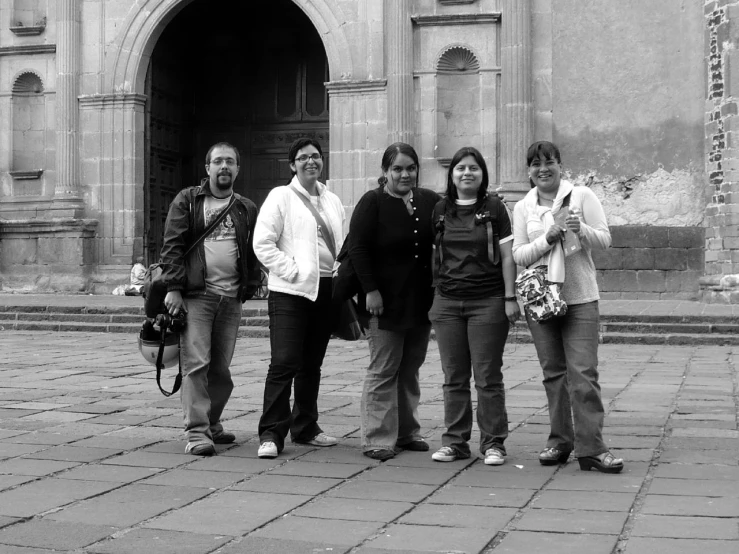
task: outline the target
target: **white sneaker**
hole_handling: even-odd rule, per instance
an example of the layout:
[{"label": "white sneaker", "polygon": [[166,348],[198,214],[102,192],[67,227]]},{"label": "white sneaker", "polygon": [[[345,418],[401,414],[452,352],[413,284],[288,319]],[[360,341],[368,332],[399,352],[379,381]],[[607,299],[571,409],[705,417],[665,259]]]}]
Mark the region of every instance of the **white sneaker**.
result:
[{"label": "white sneaker", "polygon": [[276,458],[278,455],[278,451],[277,447],[275,443],[271,441],[266,441],[261,443],[258,451],[258,458]]},{"label": "white sneaker", "polygon": [[320,433],[314,437],[310,440],[303,443],[309,445],[323,447],[328,447],[336,445],[338,443],[338,439],[334,437],[329,436],[324,433]]},{"label": "white sneaker", "polygon": [[455,450],[450,447],[444,446],[432,455],[432,459],[436,461],[443,462],[451,462],[457,459],[457,455]]},{"label": "white sneaker", "polygon": [[484,462],[487,465],[501,465],[505,463],[505,458],[501,451],[496,448],[490,448],[485,451],[485,455]]}]

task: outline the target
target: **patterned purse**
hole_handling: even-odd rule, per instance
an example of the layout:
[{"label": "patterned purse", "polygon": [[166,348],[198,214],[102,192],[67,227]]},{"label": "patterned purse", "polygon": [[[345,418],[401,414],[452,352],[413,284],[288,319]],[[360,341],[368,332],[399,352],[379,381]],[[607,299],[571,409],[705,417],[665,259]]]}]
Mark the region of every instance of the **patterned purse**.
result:
[{"label": "patterned purse", "polygon": [[521,272],[516,280],[516,290],[523,303],[526,314],[533,320],[540,323],[565,315],[567,311],[567,305],[561,294],[561,284],[547,281],[547,266],[542,265]]}]

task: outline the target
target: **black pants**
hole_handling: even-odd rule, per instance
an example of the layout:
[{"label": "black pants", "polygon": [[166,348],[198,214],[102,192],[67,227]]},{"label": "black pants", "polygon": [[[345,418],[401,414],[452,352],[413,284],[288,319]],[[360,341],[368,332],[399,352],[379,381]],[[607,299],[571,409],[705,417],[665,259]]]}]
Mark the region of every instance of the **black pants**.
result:
[{"label": "black pants", "polygon": [[[308,441],[322,431],[317,422],[318,416],[317,397],[319,391],[321,368],[331,333],[334,311],[331,296],[331,278],[321,278],[318,296],[315,302],[300,296],[271,291],[268,300],[268,310],[270,322],[271,361],[265,384],[263,411],[259,424],[260,442],[272,441],[277,445],[278,451],[282,451],[288,430],[295,441]],[[294,382],[295,395],[292,411],[290,407],[291,388]]]}]

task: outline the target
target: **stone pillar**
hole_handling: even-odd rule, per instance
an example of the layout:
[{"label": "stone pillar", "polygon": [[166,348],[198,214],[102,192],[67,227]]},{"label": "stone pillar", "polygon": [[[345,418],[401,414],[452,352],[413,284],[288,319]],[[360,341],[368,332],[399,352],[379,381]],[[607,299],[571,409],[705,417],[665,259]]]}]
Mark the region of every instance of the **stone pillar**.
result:
[{"label": "stone pillar", "polygon": [[58,217],[58,210],[69,211],[66,215],[74,217],[79,216],[82,206],[79,193],[78,93],[79,87],[80,47],[80,13],[79,0],[57,0],[57,55],[56,60],[57,72],[56,111],[56,182],[54,200],[52,207]]},{"label": "stone pillar", "polygon": [[330,81],[326,85],[329,96],[330,122],[330,153],[331,175],[328,185],[341,199],[346,209],[346,222],[347,228],[353,207],[365,192],[371,188],[377,186],[377,179],[380,175],[380,164],[389,134],[387,128],[388,116],[385,80]]},{"label": "stone pillar", "polygon": [[399,141],[412,144],[414,140],[413,81],[413,32],[411,16],[411,0],[384,0],[384,23],[388,113],[388,144]]},{"label": "stone pillar", "polygon": [[706,98],[705,139],[706,173],[709,179],[706,195],[708,202],[705,213],[705,275],[699,280],[703,301],[739,303],[739,108],[735,97],[739,94],[739,83],[733,75],[739,75],[739,41],[736,36],[736,30],[739,26],[739,15],[734,8],[719,0],[705,0],[706,28],[706,42],[704,46],[708,73]]},{"label": "stone pillar", "polygon": [[530,0],[503,1],[504,8],[501,16],[502,32],[501,60],[502,70],[501,142],[500,151],[501,186],[506,198],[512,200],[519,200],[530,188],[525,163],[526,150],[533,140],[533,109],[531,55],[531,13]]}]

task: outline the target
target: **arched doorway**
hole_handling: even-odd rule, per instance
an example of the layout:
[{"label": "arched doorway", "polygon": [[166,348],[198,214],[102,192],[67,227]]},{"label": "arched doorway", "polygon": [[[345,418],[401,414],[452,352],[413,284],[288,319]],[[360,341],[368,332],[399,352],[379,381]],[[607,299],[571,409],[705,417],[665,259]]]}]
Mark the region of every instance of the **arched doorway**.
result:
[{"label": "arched doorway", "polygon": [[[235,189],[260,205],[272,187],[286,182],[290,174],[286,159],[287,146],[297,136],[313,136],[320,142],[327,155],[329,131],[328,97],[323,83],[329,80],[327,56],[318,33],[304,13],[290,0],[273,0],[269,2],[218,2],[211,0],[195,0],[175,16],[163,32],[152,53],[145,84],[147,98],[146,121],[145,247],[149,263],[158,258],[168,206],[179,189],[196,184],[204,175],[204,157],[209,145],[225,139],[237,146],[242,154],[240,174]],[[329,164],[327,159],[323,178],[328,176]]]}]

